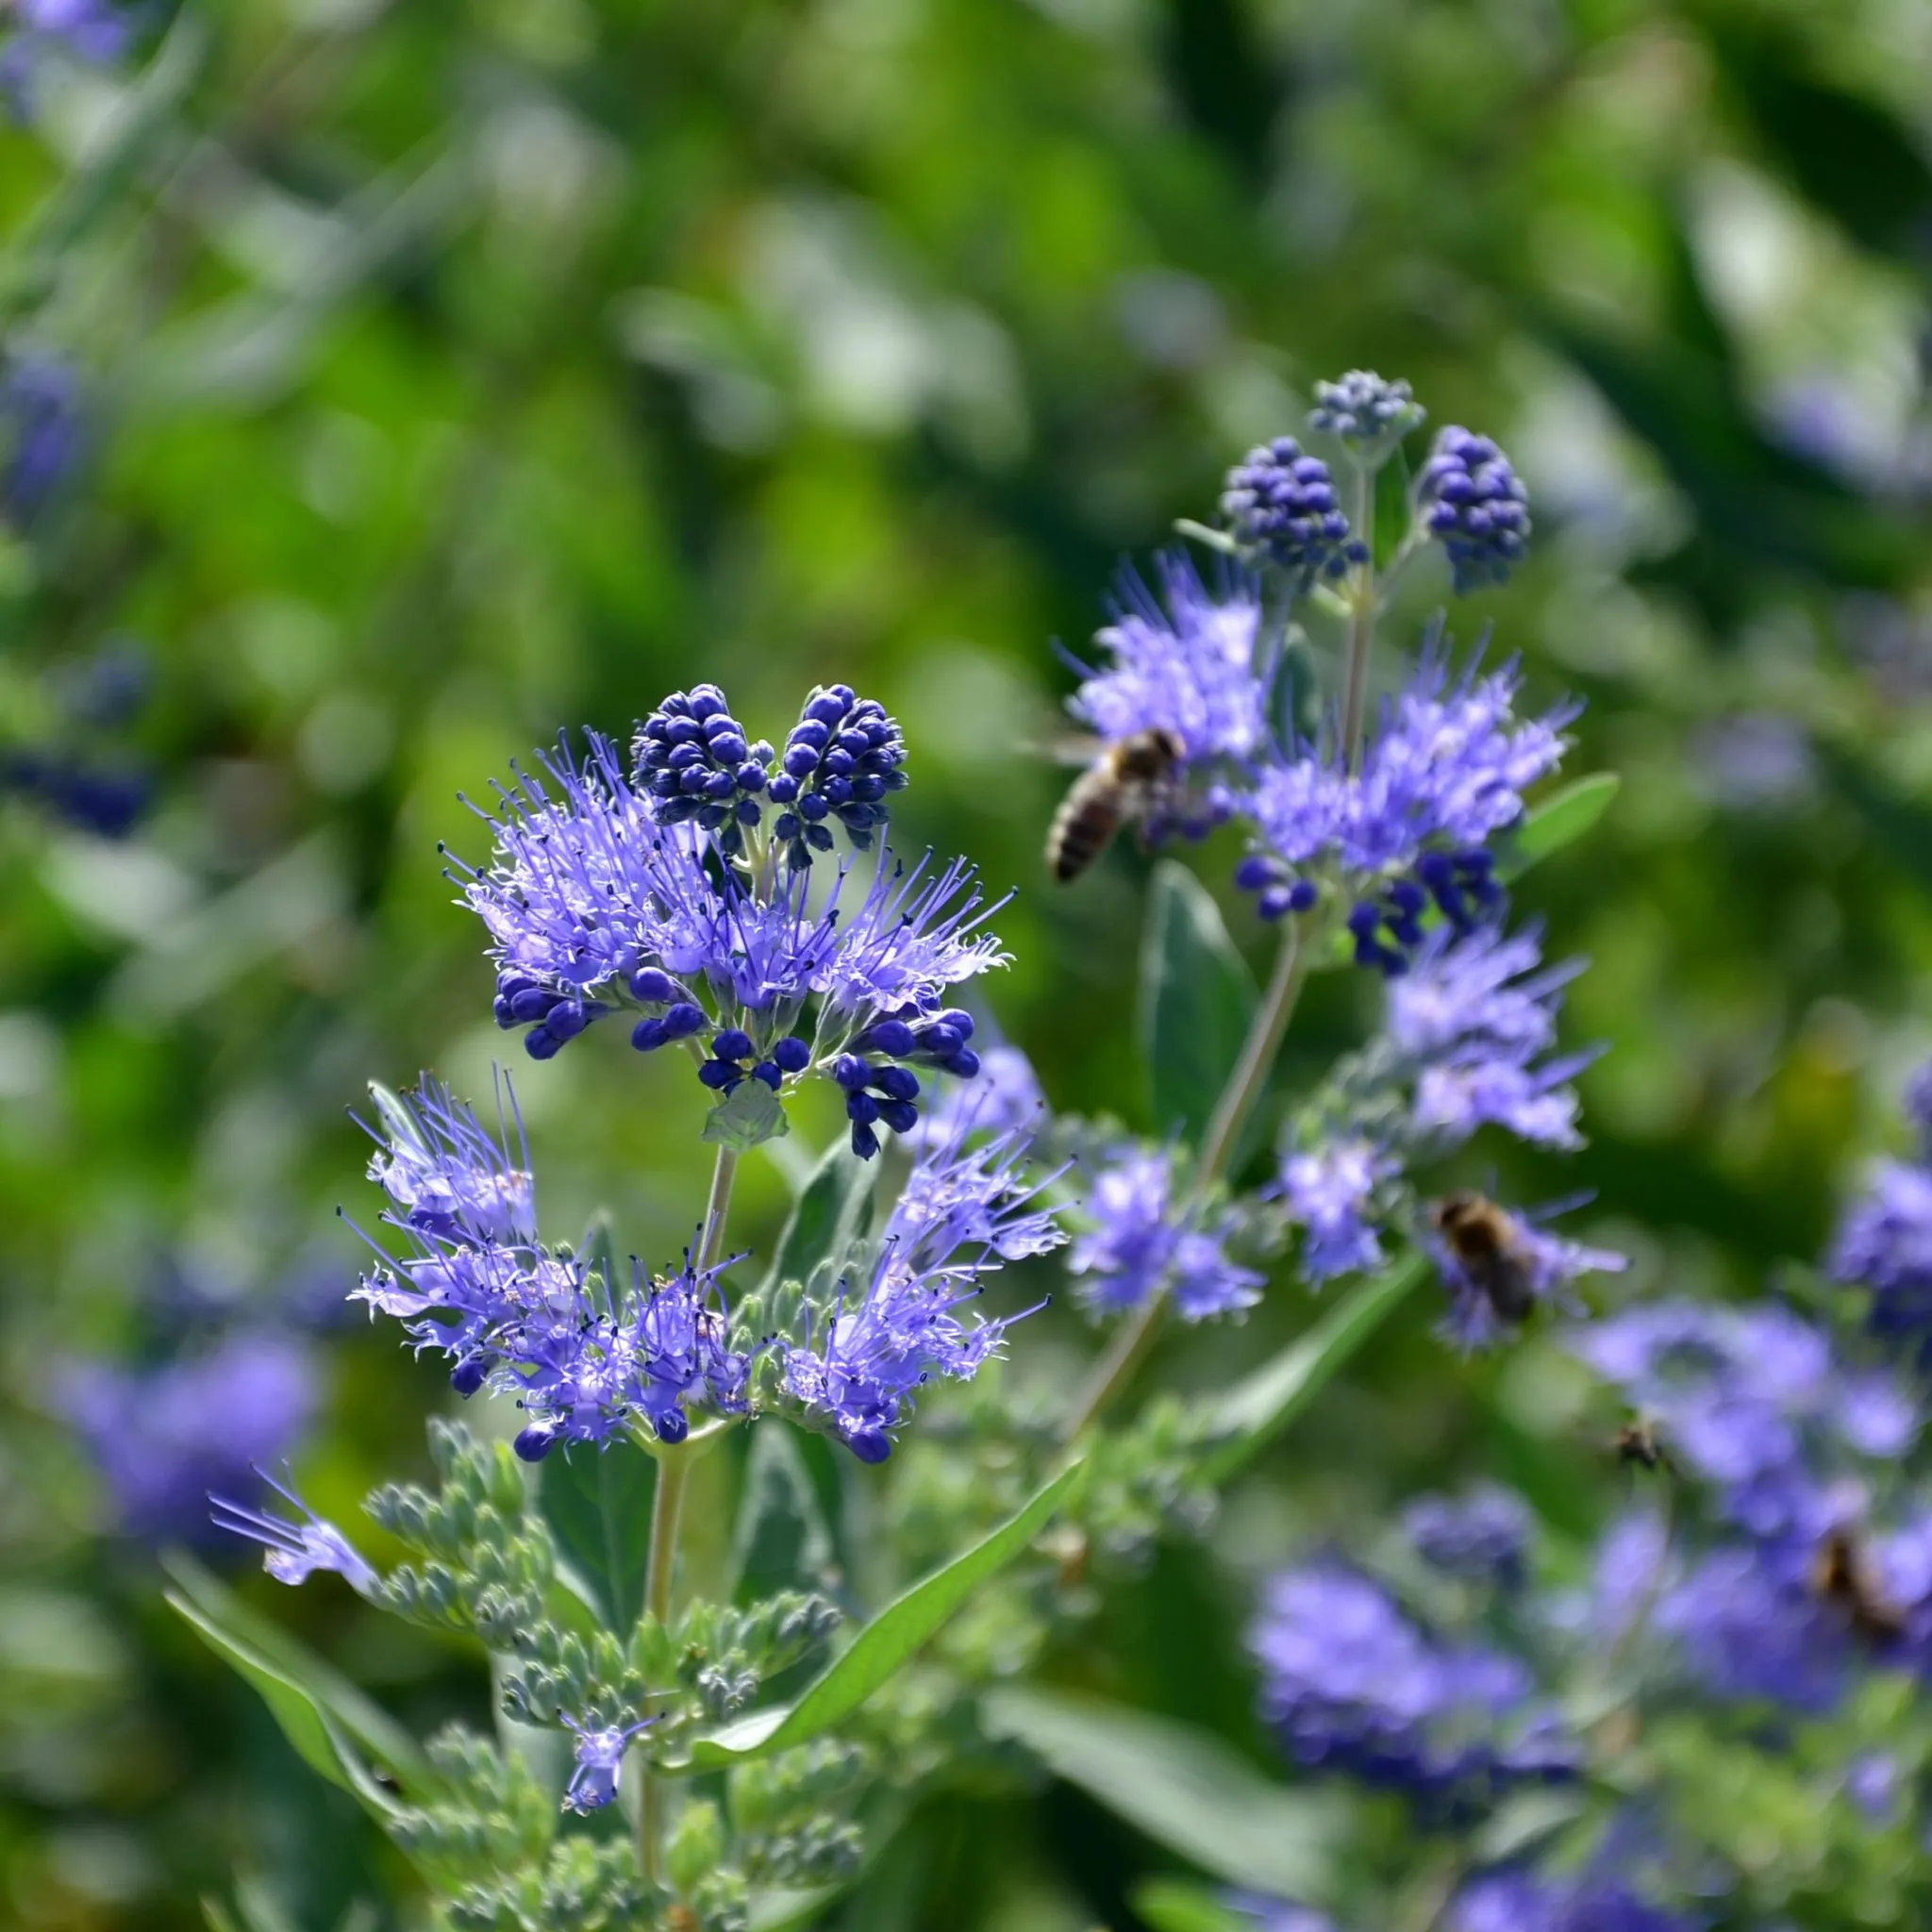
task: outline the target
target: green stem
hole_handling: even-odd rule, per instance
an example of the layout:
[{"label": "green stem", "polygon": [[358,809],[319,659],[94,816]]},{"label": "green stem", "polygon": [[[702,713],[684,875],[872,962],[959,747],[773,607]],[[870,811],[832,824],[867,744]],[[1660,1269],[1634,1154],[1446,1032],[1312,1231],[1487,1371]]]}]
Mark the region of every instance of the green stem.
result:
[{"label": "green stem", "polygon": [[[659,1447],[652,1513],[645,1594],[645,1611],[667,1630],[670,1624],[677,1542],[691,1457],[667,1445]],[[657,1883],[664,1795],[662,1780],[647,1768],[641,1783],[637,1826],[640,1863],[646,1881]]]},{"label": "green stem", "polygon": [[[1341,741],[1350,771],[1355,770],[1359,761],[1364,722],[1367,667],[1379,603],[1373,555],[1357,568],[1351,594]],[[1373,543],[1374,473],[1358,463],[1354,469],[1354,498],[1351,508],[1351,525],[1354,535],[1365,543]]]},{"label": "green stem", "polygon": [[[1190,1207],[1198,1206],[1221,1176],[1264,1089],[1317,947],[1304,941],[1299,918],[1291,914],[1284,922],[1282,942],[1268,987],[1253,1019],[1241,1055],[1217,1103],[1198,1163]],[[1158,1335],[1170,1298],[1164,1282],[1153,1291],[1130,1319],[1122,1324],[1090,1376],[1062,1432],[1063,1442],[1075,1441],[1132,1381]]]},{"label": "green stem", "polygon": [[720,1146],[716,1154],[696,1266],[701,1271],[714,1264],[722,1252],[739,1157],[733,1149]]}]

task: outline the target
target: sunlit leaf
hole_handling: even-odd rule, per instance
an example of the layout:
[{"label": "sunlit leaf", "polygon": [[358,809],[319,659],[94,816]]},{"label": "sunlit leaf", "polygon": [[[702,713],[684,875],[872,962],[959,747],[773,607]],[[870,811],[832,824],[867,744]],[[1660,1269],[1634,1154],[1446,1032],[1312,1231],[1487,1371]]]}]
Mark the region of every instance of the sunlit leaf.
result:
[{"label": "sunlit leaf", "polygon": [[1255,1921],[1229,1906],[1219,1890],[1171,1878],[1146,1880],[1131,1893],[1134,1910],[1153,1932],[1255,1932]]},{"label": "sunlit leaf", "polygon": [[1154,1127],[1162,1137],[1175,1130],[1197,1145],[1242,1047],[1258,997],[1252,974],[1230,940],[1215,902],[1190,871],[1171,859],[1155,868],[1141,963],[1139,1030],[1142,1055],[1149,1071]]},{"label": "sunlit leaf", "polygon": [[833,1541],[792,1430],[775,1418],[753,1429],[733,1546],[732,1573],[736,1579],[731,1600],[744,1605],[790,1589],[824,1589],[833,1562]]},{"label": "sunlit leaf", "polygon": [[642,1609],[657,1470],[652,1457],[622,1438],[607,1445],[575,1443],[558,1447],[541,1462],[538,1487],[540,1508],[571,1572],[607,1628],[622,1635],[631,1630]]},{"label": "sunlit leaf", "polygon": [[1613,773],[1596,773],[1563,787],[1533,807],[1502,841],[1498,868],[1501,877],[1512,880],[1590,832],[1607,810],[1621,788],[1621,777]]},{"label": "sunlit leaf", "polygon": [[768,1294],[783,1281],[808,1282],[821,1262],[838,1257],[864,1233],[876,1174],[876,1163],[860,1160],[842,1137],[823,1158],[795,1204],[781,1235],[763,1290]]}]

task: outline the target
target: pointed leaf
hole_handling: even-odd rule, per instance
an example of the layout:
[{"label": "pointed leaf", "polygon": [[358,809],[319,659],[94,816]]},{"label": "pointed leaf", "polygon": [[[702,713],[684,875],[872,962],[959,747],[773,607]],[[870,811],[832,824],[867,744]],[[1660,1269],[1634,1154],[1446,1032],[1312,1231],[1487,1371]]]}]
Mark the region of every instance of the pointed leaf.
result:
[{"label": "pointed leaf", "polygon": [[1498,855],[1499,875],[1511,880],[1589,832],[1607,811],[1621,787],[1621,777],[1615,773],[1598,773],[1579,779],[1551,794],[1527,812],[1520,824],[1503,838]]},{"label": "pointed leaf", "polygon": [[1173,860],[1162,860],[1155,869],[1141,963],[1139,1039],[1150,1077],[1154,1128],[1160,1137],[1177,1130],[1188,1143],[1197,1145],[1242,1048],[1258,996],[1251,972],[1228,937],[1217,905],[1191,872]]},{"label": "pointed leaf", "polygon": [[1222,1891],[1201,1885],[1170,1878],[1148,1879],[1134,1890],[1131,1898],[1136,1914],[1155,1932],[1256,1932],[1257,1920],[1229,1905]]},{"label": "pointed leaf", "polygon": [[1413,1253],[1385,1274],[1363,1283],[1282,1352],[1226,1391],[1212,1407],[1211,1417],[1222,1439],[1206,1452],[1201,1471],[1208,1481],[1218,1484],[1228,1477],[1292,1422],[1326,1383],[1409,1294],[1428,1272],[1424,1257]]},{"label": "pointed leaf", "polygon": [[1374,483],[1373,518],[1373,555],[1377,571],[1385,570],[1408,534],[1415,514],[1410,499],[1410,473],[1405,453],[1398,443],[1378,471]]},{"label": "pointed leaf", "polygon": [[625,1637],[634,1627],[642,1609],[657,1470],[653,1458],[634,1444],[621,1439],[602,1448],[588,1443],[558,1448],[541,1461],[539,1483],[539,1507],[569,1566],[607,1629]]},{"label": "pointed leaf", "polygon": [[841,1886],[827,1886],[800,1890],[788,1890],[752,1895],[746,1932],[800,1932],[818,1922],[827,1907],[846,1890]]},{"label": "pointed leaf", "polygon": [[1345,1812],[1332,1796],[1274,1784],[1213,1733],[1083,1695],[1013,1685],[991,1691],[980,1700],[981,1720],[991,1735],[1016,1740],[1041,1757],[1057,1775],[1084,1790],[1156,1841],[1222,1879],[1292,1899],[1318,1896],[1327,1888],[1329,1855]]},{"label": "pointed leaf", "polygon": [[833,1542],[809,1475],[791,1428],[774,1419],[753,1430],[733,1547],[733,1603],[751,1604],[790,1589],[824,1590],[834,1562]]},{"label": "pointed leaf", "polygon": [[783,1281],[808,1283],[820,1264],[841,1256],[864,1232],[876,1176],[875,1163],[860,1160],[842,1138],[826,1152],[794,1206],[781,1237],[762,1291],[768,1296]]},{"label": "pointed leaf", "polygon": [[302,1689],[346,1734],[400,1780],[411,1803],[443,1794],[447,1787],[412,1735],[370,1697],[280,1626],[256,1611],[190,1555],[177,1551],[163,1556],[162,1564],[176,1588],[169,1600],[206,1635],[210,1630],[257,1657]]},{"label": "pointed leaf", "polygon": [[692,1769],[711,1769],[793,1746],[827,1729],[862,1704],[921,1649],[981,1585],[1019,1556],[1065,1503],[1085,1473],[1084,1459],[1075,1458],[1049,1481],[1003,1526],[901,1595],[860,1631],[852,1644],[814,1681],[790,1708],[756,1713],[699,1741],[692,1754]]}]

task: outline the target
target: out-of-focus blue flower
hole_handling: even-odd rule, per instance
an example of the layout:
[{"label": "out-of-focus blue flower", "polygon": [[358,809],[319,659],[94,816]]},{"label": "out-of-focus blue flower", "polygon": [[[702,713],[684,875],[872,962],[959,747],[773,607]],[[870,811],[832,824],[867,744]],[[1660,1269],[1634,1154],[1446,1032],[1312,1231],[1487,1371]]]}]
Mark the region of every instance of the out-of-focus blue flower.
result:
[{"label": "out-of-focus blue flower", "polygon": [[1095,1175],[1087,1207],[1094,1226],[1077,1239],[1069,1259],[1069,1272],[1080,1278],[1080,1296],[1090,1308],[1108,1314],[1134,1307],[1164,1284],[1173,1294],[1176,1310],[1186,1320],[1198,1321],[1242,1310],[1257,1302],[1266,1276],[1233,1260],[1226,1252],[1228,1228],[1224,1218],[1202,1219],[1175,1199],[1174,1161],[1165,1150],[1134,1149],[1108,1163]]},{"label": "out-of-focus blue flower", "polygon": [[1649,1904],[1613,1877],[1595,1873],[1559,1879],[1547,1879],[1518,1873],[1489,1874],[1466,1885],[1458,1893],[1445,1921],[1447,1932],[1694,1932],[1701,1921]]},{"label": "out-of-focus blue flower", "polygon": [[264,1545],[263,1569],[279,1582],[297,1587],[318,1571],[340,1574],[359,1594],[368,1595],[378,1579],[373,1567],[358,1554],[336,1526],[318,1517],[292,1489],[258,1469],[255,1472],[297,1513],[295,1522],[275,1514],[252,1509],[218,1495],[211,1496],[215,1526]]},{"label": "out-of-focus blue flower", "polygon": [[1524,791],[1557,768],[1567,743],[1562,729],[1577,713],[1573,706],[1529,721],[1514,715],[1521,676],[1514,660],[1483,676],[1472,667],[1452,681],[1440,640],[1433,638],[1407,687],[1387,702],[1357,772],[1348,770],[1341,748],[1301,743],[1262,767],[1250,791],[1237,803],[1257,824],[1260,847],[1240,872],[1243,888],[1262,891],[1332,874],[1357,903],[1350,924],[1359,962],[1397,973],[1424,937],[1423,918],[1431,903],[1458,929],[1473,925],[1501,904],[1485,841],[1522,816]]},{"label": "out-of-focus blue flower", "polygon": [[1006,1329],[1024,1314],[968,1321],[958,1311],[980,1292],[983,1279],[1005,1263],[1048,1253],[1066,1239],[1052,1209],[1034,1205],[1058,1174],[1034,1181],[1025,1171],[1026,1137],[1016,1131],[968,1146],[968,1124],[951,1141],[923,1149],[882,1234],[864,1288],[856,1295],[842,1283],[837,1300],[814,1311],[810,1332],[784,1348],[784,1386],[796,1400],[820,1415],[860,1459],[877,1463],[891,1452],[891,1431],[908,1417],[916,1391],[935,1375],[969,1380],[1002,1345]]},{"label": "out-of-focus blue flower", "polygon": [[1888,1158],[1876,1164],[1864,1188],[1841,1220],[1828,1260],[1830,1274],[1841,1283],[1870,1291],[1870,1323],[1874,1332],[1924,1350],[1932,1341],[1932,1167]]},{"label": "out-of-focus blue flower", "polygon": [[539,1459],[558,1441],[603,1443],[644,1422],[661,1441],[683,1440],[691,1404],[734,1413],[742,1409],[749,1363],[729,1347],[717,1267],[697,1270],[688,1255],[681,1272],[649,1283],[636,1274],[628,1286],[593,1275],[584,1257],[537,1241],[532,1179],[446,1090],[429,1081],[415,1098],[379,1095],[380,1150],[371,1167],[397,1209],[384,1218],[409,1236],[409,1249],[367,1275],[354,1297],[402,1320],[418,1351],[437,1348],[453,1359],[452,1385],[466,1398],[486,1386],[515,1397],[530,1418],[515,1445],[526,1459]]},{"label": "out-of-focus blue flower", "polygon": [[1660,1598],[1656,1610],[1657,1628],[1678,1643],[1689,1666],[1707,1692],[1724,1700],[1768,1700],[1803,1712],[1824,1712],[1836,1705],[1847,1683],[1851,1654],[1844,1619],[1810,1587],[1808,1552],[1734,1544],[1707,1553]]},{"label": "out-of-focus blue flower", "polygon": [[937,1103],[924,1110],[910,1142],[915,1148],[941,1143],[961,1133],[999,1134],[1018,1129],[1037,1131],[1047,1106],[1033,1067],[1024,1052],[1007,1043],[988,1045],[979,1056],[979,1073],[970,1083],[946,1083]]},{"label": "out-of-focus blue flower", "polygon": [[1402,437],[1424,422],[1425,411],[1414,402],[1410,385],[1405,380],[1387,380],[1372,371],[1350,371],[1335,381],[1316,381],[1313,390],[1315,404],[1308,416],[1308,428],[1334,436],[1358,452],[1374,452]]},{"label": "out-of-focus blue flower", "polygon": [[1222,1893],[1222,1901],[1229,1909],[1251,1923],[1257,1932],[1337,1932],[1335,1922],[1325,1914],[1294,1903],[1246,1890],[1234,1890]]},{"label": "out-of-focus blue flower", "polygon": [[1279,1574],[1268,1586],[1248,1642],[1261,1668],[1261,1710],[1295,1761],[1408,1792],[1432,1809],[1460,1816],[1483,1810],[1515,1786],[1573,1778],[1582,1761],[1579,1746],[1539,1698],[1523,1664],[1495,1651],[1441,1643],[1419,1628],[1378,1583],[1341,1563],[1324,1560]]},{"label": "out-of-focus blue flower", "polygon": [[1531,526],[1526,491],[1507,457],[1491,440],[1454,425],[1441,430],[1417,480],[1417,499],[1424,529],[1443,547],[1457,594],[1491,584],[1503,584],[1526,554]]},{"label": "out-of-focus blue flower", "polygon": [[312,1418],[318,1394],[312,1359],[299,1344],[275,1333],[242,1329],[202,1352],[147,1371],[122,1370],[98,1361],[74,1364],[59,1377],[58,1407],[80,1434],[108,1486],[121,1526],[130,1535],[148,1542],[205,1538],[208,1491],[243,1485],[255,1465],[279,1461],[293,1451]]},{"label": "out-of-focus blue flower", "polygon": [[0,751],[0,790],[29,799],[69,824],[104,839],[119,840],[128,835],[145,812],[154,794],[150,777],[136,766],[90,762],[68,751],[43,748]]},{"label": "out-of-focus blue flower", "polygon": [[[85,417],[81,385],[72,366],[55,357],[25,353],[8,359],[0,370],[0,510],[16,528],[25,528],[71,474],[82,451]],[[20,42],[6,51],[12,55]]]},{"label": "out-of-focus blue flower", "polygon": [[1438,1206],[1425,1241],[1451,1303],[1441,1331],[1465,1352],[1487,1348],[1520,1327],[1535,1308],[1553,1305],[1576,1309],[1567,1291],[1573,1282],[1589,1273],[1620,1273],[1628,1266],[1627,1257],[1556,1236],[1537,1224],[1534,1217],[1493,1210],[1503,1227],[1499,1238],[1472,1241],[1459,1236]]},{"label": "out-of-focus blue flower", "polygon": [[1320,576],[1340,577],[1350,565],[1367,561],[1366,544],[1352,536],[1347,517],[1341,509],[1328,464],[1304,451],[1293,438],[1282,437],[1254,448],[1227,474],[1220,509],[1238,545],[1261,557],[1305,589]]},{"label": "out-of-focus blue flower", "polygon": [[1868,1821],[1882,1825],[1895,1815],[1904,1782],[1898,1760],[1889,1753],[1876,1751],[1859,1754],[1847,1767],[1844,1789],[1847,1796]]},{"label": "out-of-focus blue flower", "polygon": [[1311,1286],[1317,1286],[1344,1274],[1379,1269],[1386,1257],[1372,1216],[1377,1187],[1400,1172],[1400,1163],[1363,1138],[1339,1138],[1316,1149],[1289,1153],[1283,1159],[1278,1181],[1270,1191],[1282,1200],[1291,1218],[1306,1229],[1302,1270]]},{"label": "out-of-focus blue flower", "polygon": [[1258,589],[1249,577],[1236,575],[1218,596],[1209,593],[1191,561],[1181,553],[1165,553],[1157,560],[1160,597],[1134,575],[1123,577],[1115,618],[1095,638],[1107,660],[1105,669],[1089,673],[1068,705],[1074,717],[1111,743],[1155,728],[1178,735],[1191,768],[1219,759],[1242,760],[1256,753],[1265,738],[1267,691],[1272,666],[1260,660],[1261,609]]},{"label": "out-of-focus blue flower", "polygon": [[1403,1526],[1409,1542],[1425,1562],[1448,1575],[1474,1582],[1514,1586],[1522,1581],[1533,1520],[1521,1497],[1493,1485],[1477,1486],[1460,1497],[1432,1496],[1418,1499],[1404,1511]]},{"label": "out-of-focus blue flower", "polygon": [[583,1815],[610,1804],[618,1794],[623,1759],[632,1740],[657,1720],[648,1716],[626,1725],[589,1726],[563,1713],[559,1720],[575,1737],[574,1767],[562,1799],[562,1809]]}]

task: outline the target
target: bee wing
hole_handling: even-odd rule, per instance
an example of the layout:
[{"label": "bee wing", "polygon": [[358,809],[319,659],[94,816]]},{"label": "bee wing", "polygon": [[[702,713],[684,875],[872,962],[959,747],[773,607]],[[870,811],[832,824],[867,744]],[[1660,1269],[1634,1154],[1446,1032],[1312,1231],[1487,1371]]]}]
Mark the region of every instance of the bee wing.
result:
[{"label": "bee wing", "polygon": [[1094,735],[1069,733],[1048,740],[1022,740],[1021,749],[1031,756],[1044,758],[1058,765],[1069,768],[1088,767],[1093,764],[1106,749],[1106,741]]}]

